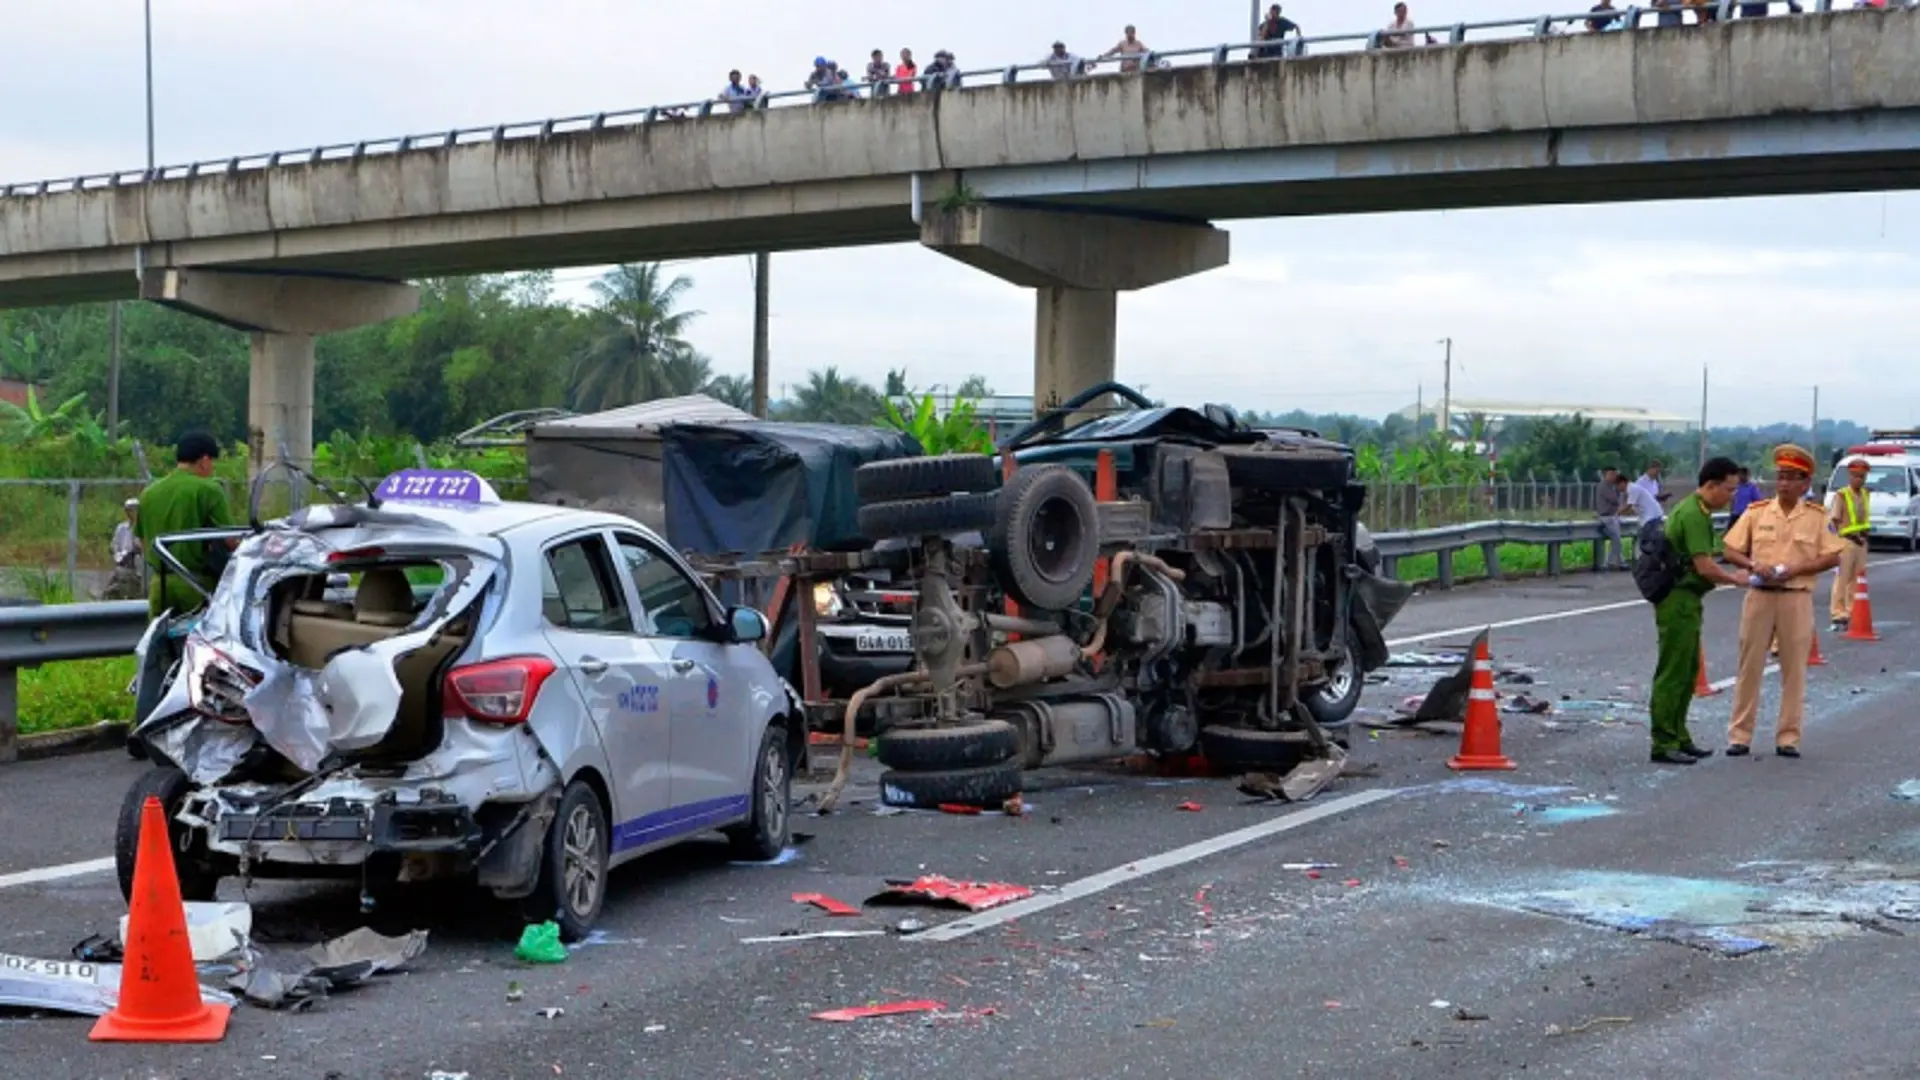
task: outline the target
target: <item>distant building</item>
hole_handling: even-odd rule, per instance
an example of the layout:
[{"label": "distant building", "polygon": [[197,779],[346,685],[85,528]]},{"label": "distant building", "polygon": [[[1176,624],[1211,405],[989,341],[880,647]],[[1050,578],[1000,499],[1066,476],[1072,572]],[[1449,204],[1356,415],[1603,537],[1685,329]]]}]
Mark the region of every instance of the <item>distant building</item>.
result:
[{"label": "distant building", "polygon": [[[1449,405],[1455,422],[1476,414],[1494,421],[1584,416],[1601,429],[1621,424],[1648,433],[1686,432],[1697,429],[1697,418],[1632,406],[1538,403],[1456,398]],[[1422,415],[1438,420],[1439,402],[1428,402],[1418,406],[1409,405],[1396,414],[1412,422]]]}]

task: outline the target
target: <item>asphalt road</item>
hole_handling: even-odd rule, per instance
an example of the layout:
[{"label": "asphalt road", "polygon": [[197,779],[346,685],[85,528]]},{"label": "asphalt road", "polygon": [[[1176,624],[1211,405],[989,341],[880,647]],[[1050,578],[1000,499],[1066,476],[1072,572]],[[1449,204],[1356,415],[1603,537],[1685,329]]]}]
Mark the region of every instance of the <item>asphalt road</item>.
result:
[{"label": "asphalt road", "polygon": [[[1773,757],[1766,714],[1755,756],[1683,769],[1649,766],[1643,701],[1652,660],[1651,616],[1622,574],[1471,588],[1419,596],[1389,633],[1415,650],[1462,643],[1491,623],[1497,665],[1530,668],[1537,682],[1501,688],[1559,700],[1623,702],[1505,718],[1504,744],[1518,771],[1457,775],[1444,767],[1455,739],[1393,729],[1355,743],[1354,759],[1378,775],[1343,779],[1305,808],[1248,802],[1229,781],[1155,779],[1103,771],[1037,775],[1027,817],[876,814],[871,771],[853,806],[799,823],[812,836],[786,866],[731,866],[717,843],[661,854],[617,874],[600,938],[557,967],[526,968],[512,958],[514,927],[461,893],[428,893],[371,920],[380,930],[429,929],[432,943],[413,968],[295,1014],[240,1009],[225,1042],[210,1047],[89,1045],[86,1020],[0,1015],[4,1075],[40,1078],[359,1078],[740,1077],[1596,1077],[1887,1077],[1920,1075],[1912,980],[1920,915],[1920,804],[1888,797],[1920,768],[1914,713],[1920,562],[1885,555],[1872,571],[1880,643],[1822,642],[1830,665],[1815,669],[1803,760]],[[137,766],[114,753],[0,768],[0,877],[109,855],[114,811]],[[962,913],[869,907],[860,918],[832,918],[790,901],[794,892],[822,892],[856,904],[891,878],[924,871],[1031,885],[1056,905],[949,940],[888,935],[747,945],[740,939],[822,929],[884,929],[908,916],[939,926]],[[109,873],[0,887],[0,951],[57,958],[124,911]],[[256,937],[268,951],[290,950],[361,923],[352,889],[271,884],[254,887]],[[1253,826],[1316,811],[1326,816],[1097,890],[1086,879]],[[1708,598],[1710,675],[1733,674],[1737,595]],[[809,1019],[820,1010],[912,998],[941,1001],[939,1012],[835,1024]],[[1696,701],[1693,727],[1702,745],[1721,747],[1731,693]],[[1393,682],[1368,688],[1370,712],[1423,689],[1436,672],[1394,668]],[[1314,878],[1288,864],[1335,863]]]}]

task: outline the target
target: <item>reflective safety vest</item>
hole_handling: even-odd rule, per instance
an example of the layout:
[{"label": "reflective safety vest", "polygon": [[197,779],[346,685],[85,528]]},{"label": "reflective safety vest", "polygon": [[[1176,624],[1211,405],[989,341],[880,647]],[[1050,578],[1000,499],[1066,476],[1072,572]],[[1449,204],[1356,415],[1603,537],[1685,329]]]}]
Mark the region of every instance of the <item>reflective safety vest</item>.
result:
[{"label": "reflective safety vest", "polygon": [[1840,489],[1839,493],[1846,511],[1846,523],[1839,529],[1839,535],[1844,537],[1866,533],[1870,530],[1869,509],[1870,493],[1863,489],[1857,493],[1849,486]]}]

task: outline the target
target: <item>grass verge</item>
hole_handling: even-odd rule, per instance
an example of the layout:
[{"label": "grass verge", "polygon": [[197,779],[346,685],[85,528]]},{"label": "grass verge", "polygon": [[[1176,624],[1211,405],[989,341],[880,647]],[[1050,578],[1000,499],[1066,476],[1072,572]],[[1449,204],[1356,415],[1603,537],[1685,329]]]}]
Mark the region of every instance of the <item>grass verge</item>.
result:
[{"label": "grass verge", "polygon": [[104,720],[127,721],[133,710],[133,699],[124,692],[134,673],[134,657],[129,656],[92,660],[60,662],[19,672],[19,709],[20,731],[22,735],[86,727]]},{"label": "grass verge", "polygon": [[[1512,543],[1501,545],[1498,554],[1501,574],[1545,574],[1547,567],[1547,549],[1543,545]],[[1396,568],[1396,576],[1401,581],[1419,584],[1438,580],[1438,555],[1428,554],[1401,559]],[[1475,546],[1456,552],[1453,559],[1455,581],[1488,577],[1482,548]],[[1565,572],[1590,570],[1593,564],[1593,545],[1584,542],[1562,546],[1562,567]],[[1631,538],[1623,540],[1624,556],[1629,561],[1633,558],[1634,546]]]}]

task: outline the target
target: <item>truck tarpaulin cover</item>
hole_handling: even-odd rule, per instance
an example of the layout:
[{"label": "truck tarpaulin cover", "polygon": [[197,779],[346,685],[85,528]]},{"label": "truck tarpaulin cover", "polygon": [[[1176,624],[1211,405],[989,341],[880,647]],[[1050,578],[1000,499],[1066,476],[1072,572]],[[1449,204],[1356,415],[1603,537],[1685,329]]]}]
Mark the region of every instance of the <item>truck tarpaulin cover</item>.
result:
[{"label": "truck tarpaulin cover", "polygon": [[874,428],[772,422],[718,425],[676,424],[663,427],[667,538],[676,548],[714,554],[772,552],[803,543],[818,549],[860,547],[854,474],[859,466],[872,461],[919,455],[919,445],[906,433]]}]

